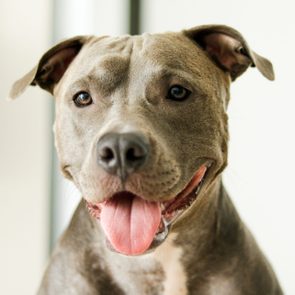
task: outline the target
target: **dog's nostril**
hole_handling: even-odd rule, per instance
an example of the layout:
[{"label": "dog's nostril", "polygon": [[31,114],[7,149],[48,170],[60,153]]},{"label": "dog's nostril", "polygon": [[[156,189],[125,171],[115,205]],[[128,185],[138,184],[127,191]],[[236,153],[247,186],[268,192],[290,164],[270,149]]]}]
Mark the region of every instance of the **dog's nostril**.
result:
[{"label": "dog's nostril", "polygon": [[114,159],[115,157],[115,155],[112,149],[108,147],[106,147],[102,149],[99,152],[99,156],[101,160],[108,162]]},{"label": "dog's nostril", "polygon": [[145,151],[142,149],[138,147],[136,148],[132,148],[128,149],[126,153],[126,157],[127,161],[135,161],[143,159],[146,155]]}]

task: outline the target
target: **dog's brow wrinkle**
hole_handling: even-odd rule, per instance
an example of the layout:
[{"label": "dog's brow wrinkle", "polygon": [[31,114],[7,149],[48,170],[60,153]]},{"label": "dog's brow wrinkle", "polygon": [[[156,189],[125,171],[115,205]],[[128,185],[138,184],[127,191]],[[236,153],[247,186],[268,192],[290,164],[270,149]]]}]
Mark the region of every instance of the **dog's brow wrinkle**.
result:
[{"label": "dog's brow wrinkle", "polygon": [[118,87],[125,79],[128,75],[129,66],[130,62],[130,58],[126,57],[112,56],[110,59],[110,57],[102,59],[99,63],[95,65],[89,74],[88,73],[87,79],[90,84],[94,84],[104,95],[108,95]]},{"label": "dog's brow wrinkle", "polygon": [[171,79],[176,79],[180,81],[181,82],[193,84],[196,84],[196,76],[195,74],[193,79],[192,76],[193,75],[186,73],[188,72],[179,68],[170,67],[166,67],[162,66],[164,67],[160,67],[154,71],[153,75],[152,76],[156,79],[154,80]]},{"label": "dog's brow wrinkle", "polygon": [[108,71],[117,74],[120,72],[123,72],[127,70],[125,69],[128,69],[130,61],[130,57],[128,56],[123,57],[121,56],[111,56],[113,57],[108,57],[103,59],[99,64],[98,66],[102,68],[106,71]]}]

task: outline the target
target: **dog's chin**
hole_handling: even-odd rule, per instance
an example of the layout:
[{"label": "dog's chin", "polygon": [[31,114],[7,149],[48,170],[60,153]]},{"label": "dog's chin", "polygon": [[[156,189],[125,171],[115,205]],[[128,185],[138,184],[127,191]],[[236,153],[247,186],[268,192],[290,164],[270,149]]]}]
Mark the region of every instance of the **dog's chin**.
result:
[{"label": "dog's chin", "polygon": [[134,199],[140,200],[149,204],[153,204],[152,206],[159,208],[159,218],[152,237],[146,247],[142,248],[138,251],[130,252],[125,252],[113,245],[108,238],[106,233],[106,245],[111,251],[126,255],[132,256],[146,254],[151,252],[154,250],[165,241],[170,231],[171,226],[174,224],[192,207],[201,191],[212,162],[209,161],[200,166],[184,189],[173,198],[167,201],[150,202],[144,199],[144,197],[134,195],[132,192],[126,191],[121,191],[115,194],[108,200],[98,203],[93,203],[86,201],[87,207],[90,213],[95,219],[100,220],[103,208],[106,204],[114,199],[118,202],[121,200]]}]

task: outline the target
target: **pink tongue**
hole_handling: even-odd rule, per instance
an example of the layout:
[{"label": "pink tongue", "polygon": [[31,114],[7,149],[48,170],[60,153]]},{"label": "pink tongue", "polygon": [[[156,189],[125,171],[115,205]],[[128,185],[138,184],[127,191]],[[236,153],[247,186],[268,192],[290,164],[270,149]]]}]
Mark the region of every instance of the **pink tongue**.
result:
[{"label": "pink tongue", "polygon": [[144,253],[150,246],[159,227],[161,220],[161,211],[159,203],[146,201],[130,193],[122,193],[114,197],[103,205],[100,217],[102,227],[108,239],[115,250],[126,255],[138,255]]}]

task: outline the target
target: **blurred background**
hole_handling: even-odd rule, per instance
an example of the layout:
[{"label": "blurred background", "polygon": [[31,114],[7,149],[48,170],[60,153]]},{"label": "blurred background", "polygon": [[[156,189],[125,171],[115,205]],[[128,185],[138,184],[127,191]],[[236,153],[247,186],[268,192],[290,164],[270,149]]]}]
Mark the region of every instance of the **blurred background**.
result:
[{"label": "blurred background", "polygon": [[242,217],[253,233],[275,269],[286,294],[295,295],[294,265],[295,261],[295,238],[294,233],[295,217],[295,188],[294,184],[295,150],[295,115],[294,74],[295,62],[292,55],[295,51],[294,31],[295,23],[294,13],[295,5],[293,0],[270,1],[266,0],[254,1],[225,0],[221,1],[173,0],[27,0],[1,0],[0,5],[0,167],[0,294],[35,294],[50,254],[57,239],[66,226],[80,197],[74,186],[63,180],[60,175],[53,144],[52,126],[54,115],[53,98],[37,88],[32,87],[21,97],[12,103],[5,100],[13,82],[31,69],[38,61],[41,55],[55,43],[62,39],[80,34],[113,35],[132,33],[171,31],[209,23],[220,23],[232,26],[240,31],[253,49],[273,62],[276,74],[276,82],[268,82],[255,69],[251,69],[232,85],[232,99],[229,108],[230,140],[229,165],[224,175],[224,182]]}]

